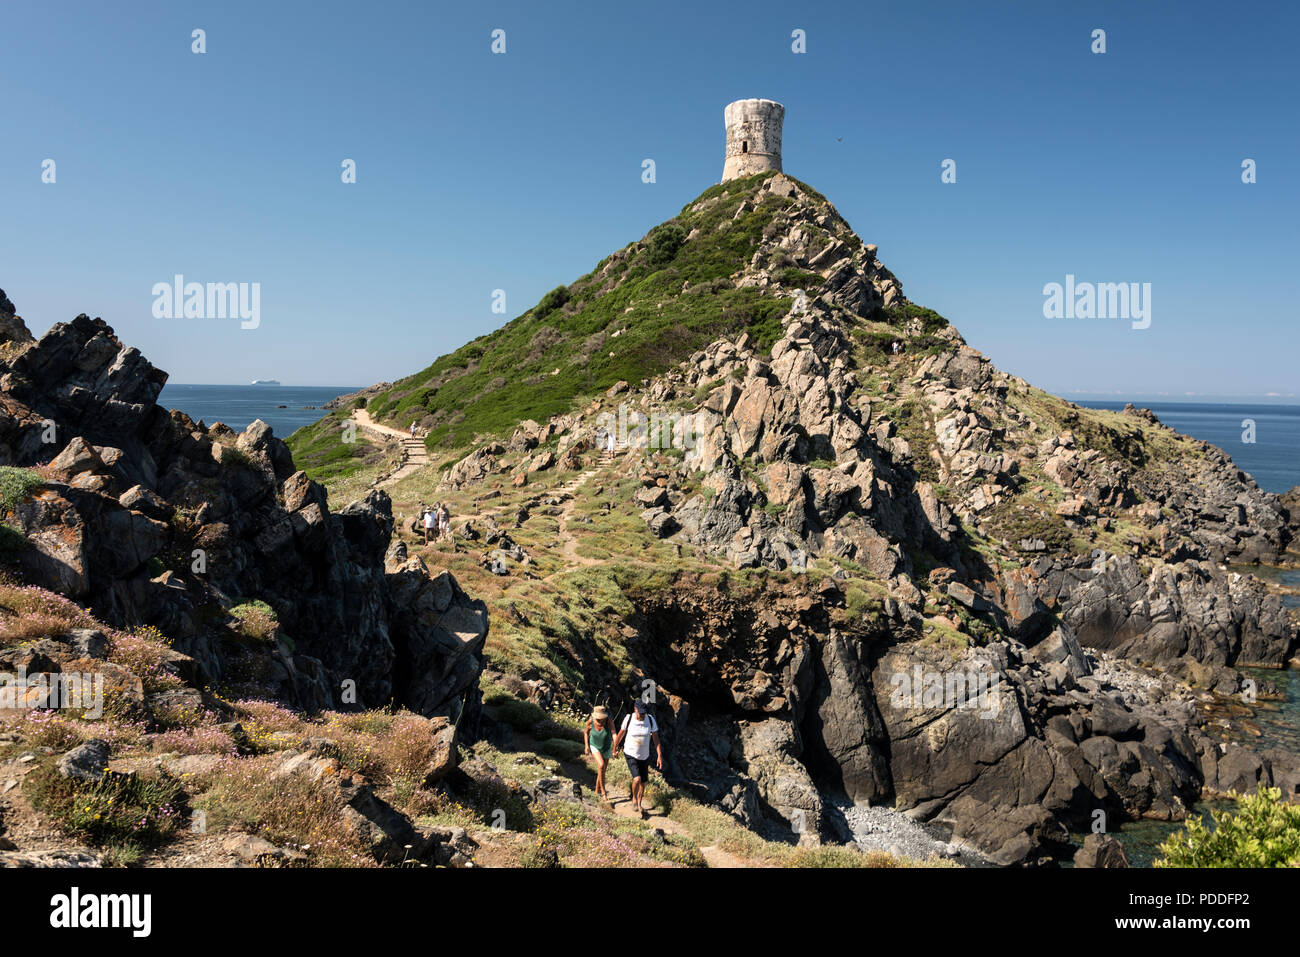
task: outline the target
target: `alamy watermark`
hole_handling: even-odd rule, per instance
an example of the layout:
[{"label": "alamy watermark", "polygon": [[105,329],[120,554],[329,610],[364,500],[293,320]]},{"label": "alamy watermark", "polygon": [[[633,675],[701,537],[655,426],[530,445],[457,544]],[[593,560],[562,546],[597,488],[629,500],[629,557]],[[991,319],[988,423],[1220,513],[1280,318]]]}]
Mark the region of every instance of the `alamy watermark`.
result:
[{"label": "alamy watermark", "polygon": [[945,672],[929,671],[916,664],[911,672],[896,672],[889,678],[894,690],[890,697],[890,706],[900,709],[963,709],[978,710],[980,719],[988,720],[996,718],[1000,711],[1000,674],[986,670],[959,671],[955,669]]},{"label": "alamy watermark", "polygon": [[603,411],[596,418],[597,442],[601,449],[611,451],[630,448],[665,449],[693,449],[697,442],[696,414],[653,410],[647,413],[631,409],[624,403],[619,406],[617,414]]},{"label": "alamy watermark", "polygon": [[1106,283],[1076,282],[1074,274],[1066,274],[1065,283],[1050,282],[1043,287],[1044,302],[1043,311],[1044,318],[1090,318],[1131,320],[1132,329],[1147,329],[1151,323],[1151,283]]},{"label": "alamy watermark", "polygon": [[238,318],[242,329],[257,329],[260,324],[260,282],[242,282],[212,283],[186,282],[182,274],[175,274],[171,283],[160,282],[153,285],[151,293],[154,297],[152,313],[155,318],[217,319]]},{"label": "alamy watermark", "polygon": [[0,710],[25,710],[29,709],[56,710],[72,709],[84,711],[82,717],[89,720],[98,720],[104,714],[104,677],[102,673],[39,673],[29,675],[25,666],[20,666],[15,674],[0,672]]}]

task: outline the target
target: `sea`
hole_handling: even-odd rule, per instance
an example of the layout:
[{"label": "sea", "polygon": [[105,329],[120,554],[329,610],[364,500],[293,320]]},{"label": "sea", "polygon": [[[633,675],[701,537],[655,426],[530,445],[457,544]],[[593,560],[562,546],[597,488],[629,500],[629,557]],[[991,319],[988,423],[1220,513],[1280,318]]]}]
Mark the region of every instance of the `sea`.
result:
[{"label": "sea", "polygon": [[163,387],[158,403],[168,409],[177,409],[208,426],[220,422],[237,431],[242,431],[255,420],[261,419],[271,426],[275,437],[286,438],[297,429],[315,422],[328,412],[321,407],[332,398],[357,391],[361,387],[331,386],[235,385],[168,384]]}]

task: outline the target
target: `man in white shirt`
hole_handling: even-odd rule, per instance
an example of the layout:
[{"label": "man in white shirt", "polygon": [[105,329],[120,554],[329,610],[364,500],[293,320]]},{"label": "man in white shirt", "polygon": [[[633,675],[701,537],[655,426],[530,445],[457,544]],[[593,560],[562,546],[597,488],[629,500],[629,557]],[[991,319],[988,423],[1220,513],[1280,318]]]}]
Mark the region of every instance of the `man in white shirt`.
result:
[{"label": "man in white shirt", "polygon": [[657,723],[654,717],[647,712],[645,703],[639,699],[634,704],[634,710],[624,720],[612,747],[615,752],[622,748],[631,777],[631,797],[635,809],[643,819],[649,816],[642,805],[648,775],[650,749],[652,742],[656,752],[655,766],[662,772],[663,758]]}]

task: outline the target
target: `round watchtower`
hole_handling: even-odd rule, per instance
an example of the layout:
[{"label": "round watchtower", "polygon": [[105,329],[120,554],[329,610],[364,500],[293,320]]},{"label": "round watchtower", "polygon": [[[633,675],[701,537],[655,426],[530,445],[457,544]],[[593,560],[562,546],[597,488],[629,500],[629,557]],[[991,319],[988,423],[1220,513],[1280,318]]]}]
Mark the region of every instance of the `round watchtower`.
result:
[{"label": "round watchtower", "polygon": [[722,182],[766,171],[782,172],[781,148],[784,108],[782,104],[766,99],[745,99],[732,102],[725,107],[724,116],[726,131],[725,156]]}]

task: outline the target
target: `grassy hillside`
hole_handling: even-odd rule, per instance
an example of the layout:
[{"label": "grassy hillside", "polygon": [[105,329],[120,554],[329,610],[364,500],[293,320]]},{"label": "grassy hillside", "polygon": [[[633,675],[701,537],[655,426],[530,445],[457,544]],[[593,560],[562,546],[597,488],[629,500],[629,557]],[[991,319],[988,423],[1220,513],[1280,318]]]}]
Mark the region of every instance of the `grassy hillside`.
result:
[{"label": "grassy hillside", "polygon": [[292,451],[296,465],[310,474],[315,480],[328,483],[345,478],[361,470],[377,473],[395,462],[400,456],[395,443],[382,444],[370,433],[360,430],[355,431],[352,443],[343,441],[345,423],[352,413],[350,408],[327,414],[315,424],[296,430],[287,441]]},{"label": "grassy hillside", "polygon": [[[776,214],[795,200],[768,194],[755,198],[768,173],[712,187],[683,209],[679,215],[603,261],[573,284],[552,289],[538,304],[497,331],[473,341],[375,397],[368,405],[372,416],[402,427],[414,420],[430,430],[430,446],[462,447],[477,435],[502,431],[529,417],[540,421],[570,408],[575,398],[595,394],[622,379],[632,382],[661,373],[715,339],[748,330],[762,346],[779,336],[779,317],[789,311],[790,300],[754,287],[736,288],[732,277],[747,266]],[[780,286],[792,289],[822,279],[814,273],[777,269]]]}]

